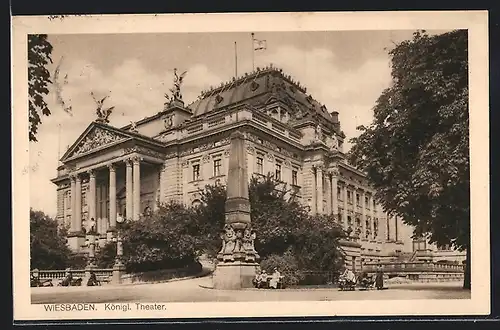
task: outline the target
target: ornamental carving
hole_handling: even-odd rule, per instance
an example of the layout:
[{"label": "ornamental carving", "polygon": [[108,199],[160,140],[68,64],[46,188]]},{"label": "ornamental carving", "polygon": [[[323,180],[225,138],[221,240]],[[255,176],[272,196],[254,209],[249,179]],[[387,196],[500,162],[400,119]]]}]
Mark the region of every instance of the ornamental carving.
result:
[{"label": "ornamental carving", "polygon": [[96,127],[79,143],[72,155],[73,156],[80,155],[101,147],[118,142],[119,141],[124,140],[124,137],[114,134],[107,130],[100,128]]},{"label": "ornamental carving", "polygon": [[185,161],[182,161],[181,165],[183,168],[187,168],[189,166],[189,162],[187,160],[183,160]]},{"label": "ornamental carving", "polygon": [[265,155],[267,156],[266,157],[270,162],[274,162],[274,158],[275,159],[273,154],[269,153]]},{"label": "ornamental carving", "polygon": [[271,142],[262,139],[257,136],[252,134],[248,134],[247,136],[248,140],[252,141],[256,143],[261,144],[266,147],[274,151],[291,158],[293,157],[293,153],[285,149],[279,147],[275,144]]},{"label": "ornamental carving", "polygon": [[247,145],[247,152],[250,154],[254,154],[255,150],[255,148],[253,146],[249,145]]},{"label": "ornamental carving", "polygon": [[230,155],[230,150],[228,149],[224,151],[224,155],[225,157],[229,157]]},{"label": "ornamental carving", "polygon": [[137,152],[142,154],[144,155],[148,155],[157,158],[163,159],[165,158],[165,154],[146,148],[138,146],[133,146],[135,147],[125,148],[123,153],[124,155]]},{"label": "ornamental carving", "polygon": [[205,163],[209,163],[211,159],[209,155],[207,154],[202,157],[202,162]]},{"label": "ornamental carving", "polygon": [[200,151],[204,151],[209,150],[216,147],[230,144],[230,140],[229,138],[225,138],[214,142],[212,142],[199,145],[196,147],[190,148],[183,150],[179,153],[179,156],[186,156],[194,153]]},{"label": "ornamental carving", "polygon": [[231,224],[226,224],[220,236],[222,242],[222,246],[216,258],[221,261],[231,262],[235,261],[254,262],[259,258],[259,256],[255,249],[254,244],[256,238],[256,234],[252,229],[250,224],[247,224],[243,229],[235,228]]},{"label": "ornamental carving", "polygon": [[289,160],[285,160],[284,162],[284,166],[287,168],[290,168],[291,166],[291,162]]}]

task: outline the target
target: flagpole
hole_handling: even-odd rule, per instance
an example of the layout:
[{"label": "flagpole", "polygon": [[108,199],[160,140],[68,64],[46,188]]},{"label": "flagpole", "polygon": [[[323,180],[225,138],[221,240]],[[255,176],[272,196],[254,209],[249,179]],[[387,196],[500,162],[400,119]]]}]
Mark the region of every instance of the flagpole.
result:
[{"label": "flagpole", "polygon": [[237,57],[237,43],[235,40],[234,44],[235,56],[235,77],[238,77],[238,71],[237,66],[238,68]]},{"label": "flagpole", "polygon": [[61,136],[61,123],[59,123],[58,126],[58,161],[57,159],[58,163],[58,167],[59,166],[60,160],[60,152]]},{"label": "flagpole", "polygon": [[255,52],[254,43],[254,33],[251,33],[252,41],[252,71],[256,70],[255,69],[254,62],[254,50]]}]

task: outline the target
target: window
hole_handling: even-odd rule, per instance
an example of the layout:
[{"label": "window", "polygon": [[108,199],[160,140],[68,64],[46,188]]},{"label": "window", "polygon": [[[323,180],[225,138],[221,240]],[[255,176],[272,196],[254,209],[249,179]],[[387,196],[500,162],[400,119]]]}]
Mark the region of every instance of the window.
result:
[{"label": "window", "polygon": [[64,202],[66,206],[66,209],[71,209],[71,191],[67,191],[65,194],[65,200]]},{"label": "window", "polygon": [[349,203],[352,203],[352,193],[349,191],[347,191],[347,199]]},{"label": "window", "polygon": [[200,165],[198,164],[194,164],[192,167],[192,180],[195,181],[195,180],[199,180],[200,176]]},{"label": "window", "polygon": [[338,200],[342,200],[341,188],[339,187],[337,187],[337,198]]},{"label": "window", "polygon": [[298,174],[297,170],[292,170],[292,185],[298,185]]},{"label": "window", "polygon": [[257,157],[257,173],[262,174],[263,174],[263,158],[261,157]]},{"label": "window", "polygon": [[356,203],[359,207],[360,203],[360,194],[358,193],[356,193]]},{"label": "window", "polygon": [[281,164],[277,163],[279,164],[276,164],[275,173],[275,179],[281,181]]},{"label": "window", "polygon": [[365,197],[365,207],[368,208],[369,208],[369,197]]},{"label": "window", "polygon": [[213,162],[213,173],[214,177],[222,175],[221,174],[221,159],[215,159]]}]

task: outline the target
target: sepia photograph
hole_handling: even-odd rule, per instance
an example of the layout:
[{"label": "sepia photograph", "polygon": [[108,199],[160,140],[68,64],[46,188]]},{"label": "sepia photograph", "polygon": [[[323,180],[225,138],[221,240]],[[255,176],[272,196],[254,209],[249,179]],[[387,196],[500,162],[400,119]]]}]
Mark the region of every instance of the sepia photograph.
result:
[{"label": "sepia photograph", "polygon": [[489,235],[487,12],[448,12],[296,13],[13,17],[13,238],[14,318],[21,320],[267,316],[452,315],[489,314],[490,284]]}]

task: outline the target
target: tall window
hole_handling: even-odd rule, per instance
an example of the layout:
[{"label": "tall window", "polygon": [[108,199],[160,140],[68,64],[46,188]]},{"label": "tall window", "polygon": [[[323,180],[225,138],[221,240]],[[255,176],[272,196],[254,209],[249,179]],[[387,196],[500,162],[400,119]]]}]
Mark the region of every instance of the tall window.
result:
[{"label": "tall window", "polygon": [[198,164],[193,164],[192,169],[192,180],[195,181],[195,180],[199,180],[200,176],[200,165]]},{"label": "tall window", "polygon": [[369,197],[365,197],[365,207],[368,208],[369,208],[370,204],[369,206]]},{"label": "tall window", "polygon": [[281,180],[281,164],[277,163],[276,165],[275,172],[275,179],[277,180]]},{"label": "tall window", "polygon": [[67,191],[66,193],[65,191],[65,198],[64,202],[66,209],[71,209],[71,191]]},{"label": "tall window", "polygon": [[106,184],[101,184],[96,187],[97,206],[96,213],[96,217],[99,218],[104,218],[109,219],[109,186]]},{"label": "tall window", "polygon": [[213,163],[213,175],[216,176],[220,176],[221,174],[221,159],[215,159]]},{"label": "tall window", "polygon": [[297,170],[292,170],[292,185],[298,185],[298,177],[297,174],[298,176],[297,172],[298,174]]},{"label": "tall window", "polygon": [[263,174],[263,158],[261,157],[257,157],[257,173],[262,174]]},{"label": "tall window", "polygon": [[360,194],[358,193],[356,193],[356,203],[359,207],[360,203]]},{"label": "tall window", "polygon": [[352,203],[352,195],[351,191],[347,191],[347,199],[349,203]]},{"label": "tall window", "polygon": [[342,192],[340,187],[337,187],[337,198],[338,200],[342,200],[342,195],[341,191]]}]

